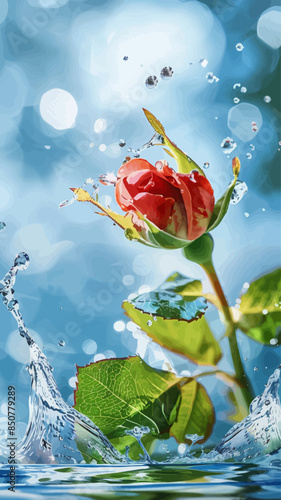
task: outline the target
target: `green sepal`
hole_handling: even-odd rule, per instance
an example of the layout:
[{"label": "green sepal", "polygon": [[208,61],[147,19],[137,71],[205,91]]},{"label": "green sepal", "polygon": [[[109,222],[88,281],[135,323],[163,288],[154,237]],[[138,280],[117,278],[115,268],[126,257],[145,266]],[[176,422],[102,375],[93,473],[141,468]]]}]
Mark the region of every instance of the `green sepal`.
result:
[{"label": "green sepal", "polygon": [[237,175],[235,175],[232,182],[231,183],[227,189],[224,194],[215,204],[213,213],[207,229],[207,231],[211,231],[217,227],[220,223],[226,214],[228,209],[232,193],[237,181]]}]

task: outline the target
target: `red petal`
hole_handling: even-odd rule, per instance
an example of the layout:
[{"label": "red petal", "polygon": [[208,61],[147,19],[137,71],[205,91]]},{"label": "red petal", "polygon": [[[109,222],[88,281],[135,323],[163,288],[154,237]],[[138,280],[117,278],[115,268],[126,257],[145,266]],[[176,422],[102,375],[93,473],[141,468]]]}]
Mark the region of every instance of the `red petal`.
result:
[{"label": "red petal", "polygon": [[134,203],[135,209],[139,211],[143,215],[150,221],[156,225],[159,229],[164,230],[167,226],[169,219],[171,216],[174,204],[174,198],[166,198],[161,195],[157,195],[149,193],[139,193],[134,199]]},{"label": "red petal", "polygon": [[[206,230],[213,212],[215,202],[212,187],[208,180],[198,172],[196,171],[189,174],[177,174],[180,180],[185,187],[183,196],[185,207],[191,198],[191,206],[192,220],[191,224],[188,225],[188,237],[189,241],[193,241],[202,235]],[[184,197],[187,190],[189,194],[188,199]]]},{"label": "red petal", "polygon": [[117,174],[117,178],[120,179],[129,175],[134,172],[136,172],[142,170],[151,170],[155,171],[157,169],[147,161],[143,159],[132,159],[121,166]]}]

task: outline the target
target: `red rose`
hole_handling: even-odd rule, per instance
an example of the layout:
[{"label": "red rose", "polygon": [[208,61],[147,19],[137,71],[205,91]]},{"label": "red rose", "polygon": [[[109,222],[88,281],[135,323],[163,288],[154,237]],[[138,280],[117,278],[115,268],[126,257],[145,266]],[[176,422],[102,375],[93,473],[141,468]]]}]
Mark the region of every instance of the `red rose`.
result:
[{"label": "red rose", "polygon": [[[178,173],[169,168],[167,162],[157,162],[155,167],[143,159],[132,159],[123,165],[118,171],[115,195],[116,199],[122,210],[136,215],[140,214],[162,231],[182,239],[192,241],[200,237],[207,229],[214,207],[214,199],[213,190],[208,180],[196,170],[188,174]],[[136,228],[145,227],[135,216],[133,220]]]},{"label": "red rose", "polygon": [[215,203],[212,187],[200,167],[168,138],[162,125],[150,111],[144,110],[146,116],[158,136],[162,136],[161,145],[165,146],[164,150],[176,161],[179,173],[168,167],[167,161],[158,161],[155,166],[143,159],[132,159],[123,164],[115,178],[114,174],[104,174],[100,176],[100,183],[116,185],[115,193],[117,202],[126,214],[122,215],[115,212],[109,207],[102,206],[97,197],[93,198],[89,193],[80,188],[73,188],[76,200],[90,202],[99,209],[101,214],[109,217],[125,231],[125,235],[131,240],[136,240],[141,243],[156,247],[173,249],[191,247],[197,246],[196,252],[200,254],[198,258],[202,258],[202,246],[209,246],[210,238],[204,237],[192,245],[190,244],[201,237],[204,233],[208,233],[218,226],[227,212],[230,201],[240,170],[240,161],[236,156],[232,162],[234,177],[221,198]]}]

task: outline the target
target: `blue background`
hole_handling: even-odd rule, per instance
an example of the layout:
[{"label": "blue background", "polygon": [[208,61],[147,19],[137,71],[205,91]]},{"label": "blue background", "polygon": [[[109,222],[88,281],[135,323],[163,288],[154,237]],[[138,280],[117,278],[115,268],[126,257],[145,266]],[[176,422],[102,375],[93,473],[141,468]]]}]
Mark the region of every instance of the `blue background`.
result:
[{"label": "blue background", "polygon": [[[75,366],[91,362],[95,354],[125,356],[136,353],[137,342],[128,329],[118,333],[113,326],[116,321],[128,321],[122,312],[121,302],[144,285],[154,288],[171,272],[178,271],[192,277],[202,277],[206,291],[211,289],[201,269],[183,259],[180,252],[154,250],[126,240],[120,229],[96,214],[92,206],[78,203],[59,209],[60,202],[72,196],[68,188],[81,186],[86,178],[117,171],[126,154],[117,144],[122,137],[130,147],[138,148],[152,137],[152,131],[143,114],[142,107],[148,108],[161,120],[171,138],[199,164],[211,163],[206,173],[218,198],[232,179],[231,158],[235,155],[240,157],[242,165],[240,177],[248,186],[248,192],[238,205],[232,205],[223,223],[213,233],[215,240],[214,261],[230,302],[233,306],[244,284],[280,264],[280,145],[281,135],[280,112],[279,50],[272,48],[257,36],[257,23],[262,13],[277,4],[258,0],[200,1],[161,0],[132,2],[116,0],[32,0],[8,2],[1,0],[0,91],[0,220],[6,223],[6,229],[0,232],[0,277],[9,270],[17,253],[23,250],[29,254],[31,262],[28,270],[17,277],[16,292],[25,322],[52,364],[57,382],[65,399],[72,405]],[[18,430],[23,433],[28,416],[29,376],[25,369],[29,351],[18,335],[14,318],[1,306],[0,311],[0,366],[1,422],[6,422],[6,385],[15,384],[18,394]],[[268,377],[279,363],[281,348],[263,347],[241,335],[239,339],[243,360],[257,393],[261,392]],[[61,88],[72,94],[78,106],[75,126],[66,130],[57,130],[44,121],[40,113],[40,101],[43,94],[53,88]],[[216,380],[204,379],[217,404],[217,421],[226,420],[225,386]],[[221,151],[221,142],[228,135],[235,140],[238,146],[229,158]],[[220,337],[222,329],[216,312],[211,309],[207,314],[215,336]],[[143,156],[153,163],[166,155],[160,148],[154,147],[144,152]],[[174,76],[166,82],[160,78],[160,70],[169,64],[174,70]],[[182,359],[171,356],[178,370],[197,368]],[[88,354],[83,350],[83,343],[92,338],[97,345],[96,353]],[[144,83],[148,75],[156,75],[160,83],[153,89],[147,89]],[[106,196],[114,197],[113,187],[101,187],[101,202],[108,203]],[[245,131],[245,119],[257,122],[259,130],[255,133]],[[106,129],[97,134],[95,124],[98,119],[106,120]],[[227,347],[223,342],[226,355],[221,367],[231,370]],[[206,75],[210,70],[219,78],[219,82],[208,83]],[[236,82],[246,87],[246,94],[232,88]],[[236,43],[244,44],[243,52],[236,51]],[[198,60],[208,59],[207,67],[202,67]],[[222,425],[216,431],[220,436],[226,428]],[[270,104],[263,101],[266,94],[272,98]],[[250,105],[246,115],[242,103]],[[60,340],[66,341],[64,348],[57,345]],[[106,144],[105,152],[98,149],[101,144]],[[236,96],[241,100],[238,105],[232,101]],[[110,207],[117,209],[114,199]]]}]

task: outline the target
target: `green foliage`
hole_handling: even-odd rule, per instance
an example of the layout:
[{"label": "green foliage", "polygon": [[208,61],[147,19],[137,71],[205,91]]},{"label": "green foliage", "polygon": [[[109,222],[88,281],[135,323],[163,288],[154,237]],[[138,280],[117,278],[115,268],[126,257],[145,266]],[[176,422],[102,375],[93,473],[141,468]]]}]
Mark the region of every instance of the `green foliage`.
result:
[{"label": "green foliage", "polygon": [[[195,432],[207,438],[214,422],[213,408],[204,388],[192,378],[179,378],[173,373],[153,369],[138,357],[131,357],[127,358],[103,360],[86,366],[78,368],[78,386],[75,396],[76,403],[75,408],[88,417],[101,429],[121,452],[127,444],[133,442],[130,435],[124,439],[125,431],[130,430],[137,426],[147,426],[151,429],[150,438],[145,438],[150,446],[155,437],[167,437],[172,434],[179,442],[184,442],[186,433]],[[132,452],[134,456],[140,452],[137,445]]]},{"label": "green foliage", "polygon": [[209,436],[212,430],[215,418],[213,406],[205,389],[200,383],[193,379],[190,379],[190,381],[182,386],[181,387],[181,403],[176,420],[172,426],[170,432],[176,439],[179,442],[183,442],[186,435],[195,434],[205,437],[200,442],[204,442]]},{"label": "green foliage", "polygon": [[243,314],[238,323],[241,330],[253,339],[264,344],[270,344],[270,339],[277,338],[280,342],[281,338],[281,269],[276,270],[252,282],[247,292],[241,297],[240,312]]},{"label": "green foliage", "polygon": [[142,294],[130,302],[125,301],[122,306],[128,316],[157,343],[173,352],[184,356],[196,363],[207,365],[216,365],[221,357],[221,350],[204,317],[207,306],[205,299],[200,297],[202,288],[200,281],[191,279],[175,273],[153,292]]}]

